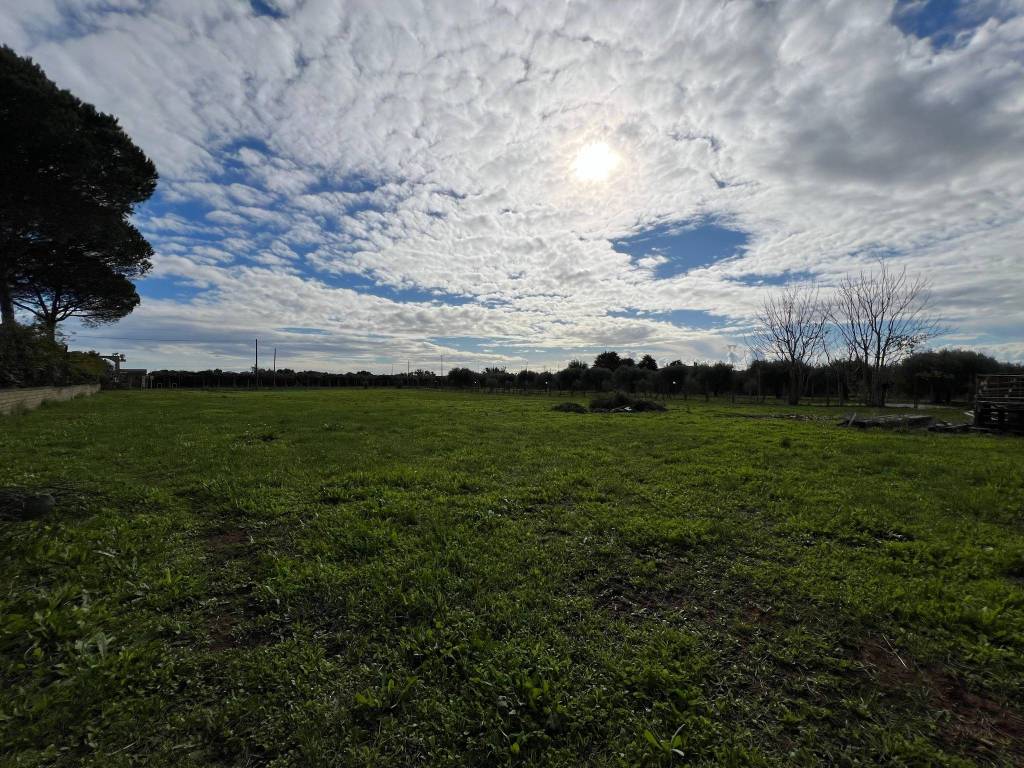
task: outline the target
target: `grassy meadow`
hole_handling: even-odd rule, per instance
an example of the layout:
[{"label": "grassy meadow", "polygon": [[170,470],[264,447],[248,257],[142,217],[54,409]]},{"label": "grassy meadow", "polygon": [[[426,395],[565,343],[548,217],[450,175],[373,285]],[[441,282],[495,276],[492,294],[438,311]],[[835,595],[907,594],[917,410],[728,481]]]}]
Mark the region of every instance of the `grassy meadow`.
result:
[{"label": "grassy meadow", "polygon": [[837,409],[674,400],[665,414],[552,413],[553,398],[387,390],[114,392],[0,419],[0,488],[54,492],[55,512],[37,519],[0,520],[0,766],[682,766],[949,766],[1024,765],[1024,440],[983,435],[837,429]]}]

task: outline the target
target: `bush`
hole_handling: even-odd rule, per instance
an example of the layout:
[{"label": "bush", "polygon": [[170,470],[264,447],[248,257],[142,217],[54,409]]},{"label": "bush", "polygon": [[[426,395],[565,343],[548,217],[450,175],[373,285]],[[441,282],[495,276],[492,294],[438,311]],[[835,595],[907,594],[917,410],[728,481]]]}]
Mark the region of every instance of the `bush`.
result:
[{"label": "bush", "polygon": [[50,385],[63,378],[65,364],[63,347],[52,340],[42,330],[32,327],[13,326],[0,329],[0,388],[43,386]]},{"label": "bush", "polygon": [[613,394],[592,399],[590,403],[590,407],[591,411],[609,411],[618,408],[633,404],[633,400],[621,392],[616,391]]},{"label": "bush", "polygon": [[108,365],[95,353],[67,352],[64,345],[50,338],[46,332],[35,326],[15,326],[0,329],[0,388],[51,386],[98,382],[107,375]]},{"label": "bush", "polygon": [[588,410],[578,403],[570,402],[563,402],[552,407],[552,411],[579,413],[586,413]]},{"label": "bush", "polygon": [[632,410],[636,412],[651,411],[658,412],[667,410],[665,406],[660,403],[652,401],[637,399],[631,404]]},{"label": "bush", "polygon": [[608,412],[628,408],[633,412],[654,411],[666,411],[665,406],[655,402],[632,398],[620,392],[616,392],[610,396],[595,398],[590,403],[590,410],[594,412]]},{"label": "bush", "polygon": [[92,351],[87,352],[73,351],[67,354],[67,371],[65,383],[72,384],[93,383],[106,381],[110,376],[111,369],[109,364],[99,356],[98,352]]}]

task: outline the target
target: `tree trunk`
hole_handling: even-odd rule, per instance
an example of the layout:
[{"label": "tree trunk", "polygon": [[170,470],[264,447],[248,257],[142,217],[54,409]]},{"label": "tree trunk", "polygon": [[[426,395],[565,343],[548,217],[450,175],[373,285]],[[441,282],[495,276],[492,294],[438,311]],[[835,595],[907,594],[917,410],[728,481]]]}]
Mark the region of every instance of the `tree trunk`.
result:
[{"label": "tree trunk", "polygon": [[881,371],[869,366],[867,370],[868,374],[867,388],[868,396],[868,405],[875,407],[884,407],[885,403],[885,393],[882,384],[882,380]]},{"label": "tree trunk", "polygon": [[7,328],[13,328],[16,324],[14,312],[14,305],[9,286],[6,282],[0,281],[0,326]]},{"label": "tree trunk", "polygon": [[800,371],[795,364],[790,367],[789,378],[788,405],[798,405],[800,400]]},{"label": "tree trunk", "polygon": [[876,398],[874,377],[872,368],[865,359],[862,367],[863,369],[864,380],[863,384],[864,388],[864,404],[868,406],[874,406]]}]

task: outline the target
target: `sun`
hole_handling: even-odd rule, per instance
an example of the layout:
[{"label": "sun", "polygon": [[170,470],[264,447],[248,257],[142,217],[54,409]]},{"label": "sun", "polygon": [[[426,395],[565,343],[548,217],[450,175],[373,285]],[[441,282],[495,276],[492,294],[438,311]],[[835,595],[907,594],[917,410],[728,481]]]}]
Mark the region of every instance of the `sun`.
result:
[{"label": "sun", "polygon": [[577,179],[584,182],[596,182],[605,181],[620,163],[621,159],[605,142],[593,142],[582,147],[576,157],[574,164],[574,169]]}]

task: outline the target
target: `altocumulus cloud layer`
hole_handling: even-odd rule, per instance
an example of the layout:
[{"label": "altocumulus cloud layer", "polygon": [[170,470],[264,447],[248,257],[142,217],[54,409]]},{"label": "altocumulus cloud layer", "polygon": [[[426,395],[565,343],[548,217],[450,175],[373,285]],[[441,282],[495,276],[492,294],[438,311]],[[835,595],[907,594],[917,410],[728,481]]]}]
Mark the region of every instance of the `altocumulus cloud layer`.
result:
[{"label": "altocumulus cloud layer", "polygon": [[[252,337],[280,346],[284,365],[385,370],[392,360],[437,368],[442,352],[449,363],[548,366],[605,347],[687,359],[724,357],[766,290],[788,280],[814,277],[826,285],[880,257],[930,275],[952,333],[943,344],[974,344],[1002,357],[1024,358],[1024,2],[927,3],[718,0],[703,2],[339,2],[335,0],[6,0],[0,11],[0,39],[39,61],[56,82],[117,116],[162,170],[161,190],[137,217],[159,253],[139,310],[111,330],[81,330],[81,345],[123,349],[137,365],[228,367],[248,365]],[[605,181],[581,181],[572,169],[580,150],[605,142],[620,161]],[[86,333],[205,342],[196,344],[89,339]]]}]

